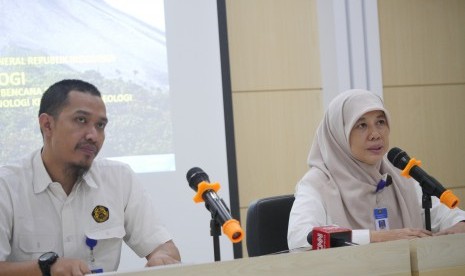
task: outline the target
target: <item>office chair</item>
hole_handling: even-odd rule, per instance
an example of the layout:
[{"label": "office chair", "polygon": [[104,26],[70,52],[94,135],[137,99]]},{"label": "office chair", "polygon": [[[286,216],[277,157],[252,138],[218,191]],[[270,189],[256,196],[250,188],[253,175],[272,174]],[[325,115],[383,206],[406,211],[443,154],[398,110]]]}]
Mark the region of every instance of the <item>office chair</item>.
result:
[{"label": "office chair", "polygon": [[247,249],[249,257],[259,256],[288,250],[287,239],[288,222],[291,208],[294,201],[294,195],[280,195],[282,196],[277,196],[259,199],[251,203],[247,210],[246,233],[246,237]]}]

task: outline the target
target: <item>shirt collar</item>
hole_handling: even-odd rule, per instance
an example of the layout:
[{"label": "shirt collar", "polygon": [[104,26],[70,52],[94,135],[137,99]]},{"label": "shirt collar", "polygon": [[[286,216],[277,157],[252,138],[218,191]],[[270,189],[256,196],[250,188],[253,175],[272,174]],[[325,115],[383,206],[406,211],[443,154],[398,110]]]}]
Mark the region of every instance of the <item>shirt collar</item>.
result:
[{"label": "shirt collar", "polygon": [[82,178],[84,183],[86,183],[89,187],[93,188],[97,188],[98,186],[95,181],[92,177],[90,171],[91,173],[92,167],[92,165],[90,169],[90,170],[85,173]]},{"label": "shirt collar", "polygon": [[40,193],[42,192],[53,182],[47,172],[42,160],[41,155],[41,150],[37,150],[33,155],[32,165],[33,167],[33,188],[35,193]]},{"label": "shirt collar", "polygon": [[[37,150],[33,155],[32,166],[33,164],[33,185],[34,193],[40,193],[47,189],[49,185],[53,182],[48,173],[43,162],[41,155],[41,150]],[[95,181],[91,176],[90,170],[82,178],[83,182],[87,184],[90,188],[97,188],[98,186]]]}]

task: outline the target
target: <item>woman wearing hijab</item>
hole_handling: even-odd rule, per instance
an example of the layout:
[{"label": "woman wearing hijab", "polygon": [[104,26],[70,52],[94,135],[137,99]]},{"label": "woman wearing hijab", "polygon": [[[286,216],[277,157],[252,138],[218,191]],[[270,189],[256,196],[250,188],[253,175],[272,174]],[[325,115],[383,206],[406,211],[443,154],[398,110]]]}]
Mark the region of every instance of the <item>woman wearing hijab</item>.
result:
[{"label": "woman wearing hijab", "polygon": [[308,158],[309,170],[296,186],[295,199],[289,219],[288,244],[290,249],[308,247],[307,237],[313,227],[331,225],[352,229],[352,242],[360,244],[400,239],[409,239],[434,235],[465,232],[465,212],[457,208],[451,209],[440,203],[436,197],[432,198],[433,206],[431,210],[431,232],[424,229],[424,211],[421,205],[421,187],[415,180],[402,177],[399,170],[392,165],[385,156],[389,149],[390,118],[381,98],[370,91],[356,89],[347,91],[337,96],[330,104],[318,129]]}]

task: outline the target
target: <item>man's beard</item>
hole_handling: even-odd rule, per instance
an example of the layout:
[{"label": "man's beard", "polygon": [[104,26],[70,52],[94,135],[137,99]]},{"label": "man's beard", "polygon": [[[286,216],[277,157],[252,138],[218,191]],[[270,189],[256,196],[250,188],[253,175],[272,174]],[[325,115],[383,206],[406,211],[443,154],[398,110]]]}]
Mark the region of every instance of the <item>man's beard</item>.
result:
[{"label": "man's beard", "polygon": [[[94,159],[98,154],[99,153],[99,149],[94,145],[92,146],[94,146],[96,150],[95,155],[94,157],[86,157],[85,160],[78,161],[77,163],[69,163],[67,173],[69,173],[73,175],[78,179],[82,177],[90,168],[94,160]],[[75,146],[77,148],[81,147],[89,143],[85,142],[82,142]]]},{"label": "man's beard", "polygon": [[76,180],[82,178],[87,172],[90,168],[90,163],[89,165],[83,164],[69,164],[67,167],[67,169],[65,171],[66,174],[73,176]]}]

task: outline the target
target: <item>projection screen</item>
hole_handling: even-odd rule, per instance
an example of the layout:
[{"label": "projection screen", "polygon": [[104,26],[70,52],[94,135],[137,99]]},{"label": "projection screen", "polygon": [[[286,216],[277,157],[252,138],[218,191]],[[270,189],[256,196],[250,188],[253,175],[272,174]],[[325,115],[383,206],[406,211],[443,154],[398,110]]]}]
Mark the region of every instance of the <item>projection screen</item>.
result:
[{"label": "projection screen", "polygon": [[[2,131],[0,164],[41,147],[42,141],[38,125],[37,114],[41,95],[49,85],[61,79],[78,78],[94,83],[102,91],[109,119],[106,134],[106,140],[99,157],[115,159],[129,164],[137,174],[146,189],[154,197],[155,205],[179,248],[184,263],[213,262],[213,243],[210,234],[210,214],[202,204],[195,204],[192,199],[195,194],[189,187],[185,176],[190,167],[199,166],[210,176],[210,180],[222,184],[219,194],[231,208],[234,217],[238,219],[239,211],[234,146],[229,69],[227,50],[225,7],[224,0],[202,0],[198,1],[164,0],[47,0],[33,1],[23,0],[9,1],[1,0],[0,29],[3,37],[0,43],[0,124]],[[138,269],[144,266],[145,262],[124,246],[119,270]],[[239,245],[233,245],[224,235],[220,237],[221,259],[226,260],[243,256]]]}]

